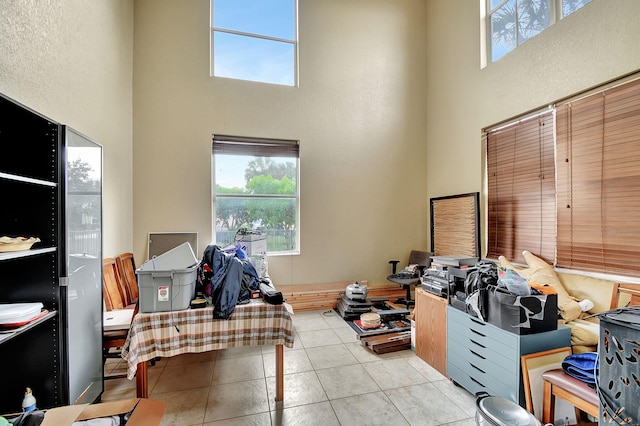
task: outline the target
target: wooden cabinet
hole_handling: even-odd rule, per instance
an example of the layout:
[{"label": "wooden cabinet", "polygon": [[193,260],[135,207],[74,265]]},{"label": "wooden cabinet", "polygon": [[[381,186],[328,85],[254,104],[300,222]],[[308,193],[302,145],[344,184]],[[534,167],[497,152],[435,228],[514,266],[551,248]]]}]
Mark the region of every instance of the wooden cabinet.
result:
[{"label": "wooden cabinet", "polygon": [[442,298],[418,288],[415,293],[415,297],[416,303],[414,311],[414,318],[416,330],[415,345],[416,354],[427,363],[446,376],[447,336],[447,330],[446,323],[448,302],[446,298]]},{"label": "wooden cabinet", "polygon": [[570,346],[570,328],[559,324],[557,330],[526,335],[518,335],[482,321],[449,305],[447,315],[447,375],[455,382],[474,394],[483,390],[493,396],[498,396],[509,399],[525,406],[524,391],[521,370],[521,356],[527,354],[563,347]]},{"label": "wooden cabinet", "polygon": [[48,312],[44,317],[20,327],[0,327],[0,377],[0,413],[19,413],[26,388],[31,387],[39,408],[43,409],[79,402],[94,402],[103,392],[101,340],[102,336],[102,205],[102,147],[69,128],[48,119],[5,97],[0,95],[0,190],[3,199],[0,214],[0,236],[19,237],[37,237],[41,240],[28,250],[0,252],[0,303],[40,302]]}]

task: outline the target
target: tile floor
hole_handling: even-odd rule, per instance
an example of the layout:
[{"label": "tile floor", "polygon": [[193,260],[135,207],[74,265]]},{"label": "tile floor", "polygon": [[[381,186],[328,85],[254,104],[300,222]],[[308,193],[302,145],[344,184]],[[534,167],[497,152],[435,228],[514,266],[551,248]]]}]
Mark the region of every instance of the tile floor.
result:
[{"label": "tile floor", "polygon": [[[275,350],[273,346],[236,348],[197,354],[187,354],[157,361],[149,370],[150,397],[169,403],[162,425],[193,425],[216,426],[226,425],[341,425],[345,426],[366,425],[426,425],[475,426],[475,397],[447,379],[408,349],[378,356],[364,348],[351,328],[333,310],[294,313],[295,343],[293,348],[285,348],[285,396],[282,402],[275,403]],[[116,379],[106,381],[102,402],[135,397],[135,380]],[[116,372],[126,369],[124,360],[108,360],[106,369]]]}]

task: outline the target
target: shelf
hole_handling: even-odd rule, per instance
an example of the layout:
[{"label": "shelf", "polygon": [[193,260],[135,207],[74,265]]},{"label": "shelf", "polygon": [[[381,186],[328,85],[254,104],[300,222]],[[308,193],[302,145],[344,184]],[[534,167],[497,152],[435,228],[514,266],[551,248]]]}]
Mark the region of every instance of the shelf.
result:
[{"label": "shelf", "polygon": [[37,184],[47,186],[53,187],[57,187],[57,183],[39,179],[31,178],[23,176],[11,174],[0,172],[0,178],[22,182]]},{"label": "shelf", "polygon": [[40,318],[22,326],[14,329],[6,330],[0,330],[0,345],[25,332],[49,320],[57,315],[57,311],[51,311]]},{"label": "shelf", "polygon": [[50,247],[48,248],[44,248],[24,250],[18,251],[8,252],[4,252],[0,253],[0,261],[18,258],[33,256],[40,254],[51,252],[55,252],[57,248],[55,247]]}]

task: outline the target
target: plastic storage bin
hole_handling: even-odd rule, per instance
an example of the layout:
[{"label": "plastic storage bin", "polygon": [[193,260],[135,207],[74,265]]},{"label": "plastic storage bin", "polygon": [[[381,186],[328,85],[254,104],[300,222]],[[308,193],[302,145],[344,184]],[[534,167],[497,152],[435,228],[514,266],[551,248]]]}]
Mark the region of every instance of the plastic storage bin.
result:
[{"label": "plastic storage bin", "polygon": [[522,296],[518,296],[495,286],[489,284],[487,293],[488,311],[488,322],[504,330],[520,335],[524,335],[555,330],[557,329],[557,294]]},{"label": "plastic storage bin", "polygon": [[185,243],[144,263],[136,272],[138,278],[139,296],[139,310],[144,313],[173,311],[187,309],[194,297],[197,278],[198,262],[189,243]]}]

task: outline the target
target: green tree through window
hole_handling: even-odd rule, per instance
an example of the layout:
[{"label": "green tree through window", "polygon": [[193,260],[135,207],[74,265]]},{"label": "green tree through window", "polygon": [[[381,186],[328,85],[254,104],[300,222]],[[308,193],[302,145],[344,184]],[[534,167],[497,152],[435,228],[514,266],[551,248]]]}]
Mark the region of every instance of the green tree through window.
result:
[{"label": "green tree through window", "polygon": [[[297,142],[265,140],[258,141],[248,138],[214,136],[214,170],[215,188],[214,201],[216,242],[219,246],[233,243],[237,230],[244,229],[266,233],[269,252],[285,252],[296,251],[298,247],[297,239],[299,195]],[[234,139],[230,141],[222,139]]]}]

